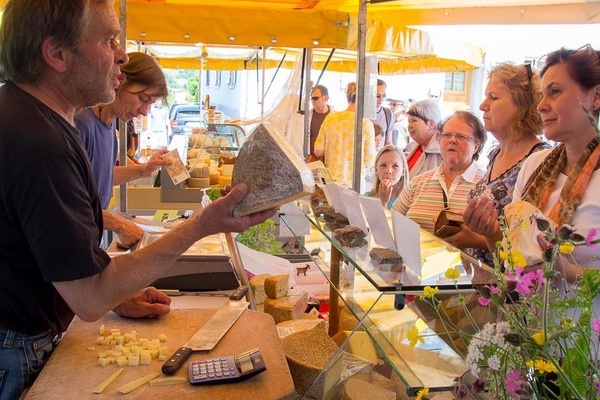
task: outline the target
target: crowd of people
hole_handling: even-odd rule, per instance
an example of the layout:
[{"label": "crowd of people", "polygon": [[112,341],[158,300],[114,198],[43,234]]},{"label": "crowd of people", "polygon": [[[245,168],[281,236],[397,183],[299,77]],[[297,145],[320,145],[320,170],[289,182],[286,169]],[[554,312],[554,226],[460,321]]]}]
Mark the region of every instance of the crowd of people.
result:
[{"label": "crowd of people", "polygon": [[[56,0],[51,2],[8,0],[0,27],[0,183],[0,373],[0,398],[15,399],[34,380],[76,314],[85,321],[94,321],[111,310],[128,318],[157,318],[169,312],[170,298],[148,286],[197,240],[210,234],[244,230],[276,213],[273,209],[235,219],[232,212],[248,190],[245,184],[223,190],[224,197],[201,209],[158,241],[132,254],[110,258],[100,245],[103,229],[115,230],[126,247],[141,239],[140,228],[107,211],[113,185],[144,176],[167,164],[159,150],[143,165],[116,166],[116,118],[126,121],[148,112],[153,102],[167,98],[166,80],[155,60],[143,53],[125,53],[116,40],[121,29],[111,0]],[[373,187],[365,194],[381,199],[382,206],[399,211],[433,233],[437,216],[445,210],[464,215],[463,229],[444,239],[488,264],[501,234],[498,219],[507,205],[520,199],[531,203],[558,225],[569,224],[583,236],[600,227],[600,204],[593,188],[600,186],[600,139],[596,125],[600,114],[600,53],[589,46],[576,50],[561,49],[548,54],[539,73],[529,65],[503,63],[491,69],[479,117],[469,111],[457,111],[444,119],[440,106],[441,91],[430,90],[429,98],[415,102],[387,97],[385,81],[377,80],[376,118],[362,120],[362,174],[373,173]],[[337,182],[352,187],[356,112],[356,83],[346,86],[347,109],[336,112],[328,103],[328,88],[319,84],[311,92],[309,161],[322,160]],[[561,255],[560,264],[569,280],[578,278],[583,268],[600,268],[600,258],[595,247],[577,247],[569,260]],[[499,144],[489,152],[487,171],[478,164],[489,131]],[[541,135],[559,145],[551,147]],[[539,247],[549,246],[540,238]]]}]

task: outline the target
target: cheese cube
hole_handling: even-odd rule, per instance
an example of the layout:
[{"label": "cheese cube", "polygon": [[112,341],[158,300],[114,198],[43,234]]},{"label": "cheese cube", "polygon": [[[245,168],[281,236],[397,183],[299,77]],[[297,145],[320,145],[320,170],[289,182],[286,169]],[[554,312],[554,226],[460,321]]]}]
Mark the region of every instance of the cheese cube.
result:
[{"label": "cheese cube", "polygon": [[128,365],[133,366],[138,366],[140,363],[140,356],[133,355],[129,355],[131,356],[128,356]]},{"label": "cheese cube", "polygon": [[264,287],[265,279],[271,275],[268,274],[260,274],[252,277],[249,282],[252,292],[253,292],[256,304],[263,304],[265,300],[266,296]]},{"label": "cheese cube", "polygon": [[265,292],[267,296],[273,299],[277,299],[282,297],[287,296],[289,288],[289,275],[285,274],[281,275],[270,276],[266,278],[264,282],[264,286]]},{"label": "cheese cube", "polygon": [[273,317],[276,324],[286,321],[300,318],[307,308],[308,300],[308,296],[306,292],[300,295],[286,296],[278,299],[266,298],[264,305],[264,312],[271,315]]},{"label": "cheese cube", "polygon": [[122,357],[118,357],[116,361],[117,365],[121,367],[129,365],[128,357],[126,356],[120,356]]}]

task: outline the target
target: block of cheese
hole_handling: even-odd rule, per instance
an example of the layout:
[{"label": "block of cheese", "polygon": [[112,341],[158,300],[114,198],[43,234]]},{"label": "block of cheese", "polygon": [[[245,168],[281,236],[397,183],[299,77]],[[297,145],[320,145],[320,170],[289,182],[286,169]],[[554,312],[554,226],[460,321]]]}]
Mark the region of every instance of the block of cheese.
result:
[{"label": "block of cheese", "polygon": [[266,297],[264,285],[265,279],[271,275],[267,274],[260,274],[254,276],[249,280],[250,286],[254,296],[256,304],[263,304]]},{"label": "block of cheese", "polygon": [[345,383],[343,400],[361,400],[365,399],[376,400],[396,400],[396,393],[390,391],[360,379],[354,378],[350,378]]},{"label": "block of cheese", "polygon": [[264,286],[265,292],[268,298],[276,299],[285,296],[287,296],[289,288],[289,274],[284,274],[282,275],[278,275],[270,276],[265,279]]},{"label": "block of cheese", "polygon": [[311,194],[315,191],[314,179],[311,171],[304,161],[277,130],[273,125],[259,124],[246,139],[239,153],[234,166],[232,180],[232,187],[243,182],[247,184],[249,188],[248,193],[234,209],[233,213],[235,217],[246,215],[278,206]]},{"label": "block of cheese", "polygon": [[209,178],[209,170],[208,166],[204,163],[200,163],[194,167],[190,172],[191,177],[196,178]]},{"label": "block of cheese", "polygon": [[210,184],[213,185],[218,185],[219,183],[220,175],[219,171],[215,170],[209,170],[209,174]]},{"label": "block of cheese", "polygon": [[220,167],[222,177],[223,176],[228,176],[228,177],[232,176],[234,165],[230,164],[225,164]]},{"label": "block of cheese", "polygon": [[224,176],[220,176],[218,179],[218,184],[222,186],[228,185],[231,184],[232,180],[233,179],[229,176],[230,177]]},{"label": "block of cheese", "polygon": [[[351,331],[355,329],[358,321],[352,312],[348,311],[344,306],[339,315],[339,331]],[[364,328],[360,327],[359,329],[361,330]]]},{"label": "block of cheese", "polygon": [[342,331],[331,337],[337,345],[345,351],[361,358],[375,365],[378,363],[379,357],[376,349],[366,331],[355,331],[352,335],[352,331]]},{"label": "block of cheese", "polygon": [[[295,333],[286,337],[282,340],[284,351],[296,390],[299,394],[304,395],[338,349],[337,345],[333,341],[326,333],[320,330],[308,330]],[[321,398],[323,396],[314,396],[311,390],[311,397]]]},{"label": "block of cheese", "polygon": [[308,302],[308,296],[306,292],[300,295],[286,296],[278,299],[266,298],[264,305],[264,312],[272,316],[276,324],[286,321],[300,318],[306,309]]}]

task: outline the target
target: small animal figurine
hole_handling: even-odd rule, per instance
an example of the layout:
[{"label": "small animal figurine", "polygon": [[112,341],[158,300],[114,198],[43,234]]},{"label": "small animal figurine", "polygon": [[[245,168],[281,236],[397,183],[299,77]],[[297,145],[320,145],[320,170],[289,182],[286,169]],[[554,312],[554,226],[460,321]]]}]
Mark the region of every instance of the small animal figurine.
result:
[{"label": "small animal figurine", "polygon": [[304,273],[304,276],[306,276],[308,268],[309,270],[310,268],[310,264],[306,264],[306,266],[304,267],[296,267],[297,271],[297,276],[298,276],[302,273]]}]

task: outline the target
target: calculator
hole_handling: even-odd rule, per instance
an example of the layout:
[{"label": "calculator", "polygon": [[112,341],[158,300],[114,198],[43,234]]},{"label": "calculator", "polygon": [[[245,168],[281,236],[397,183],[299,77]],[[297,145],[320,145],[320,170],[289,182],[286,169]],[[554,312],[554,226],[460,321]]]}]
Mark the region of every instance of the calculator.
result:
[{"label": "calculator", "polygon": [[259,349],[257,348],[236,356],[221,357],[213,358],[201,361],[193,361],[189,363],[189,377],[190,383],[194,385],[215,384],[221,384],[233,382],[238,382],[254,376],[266,370],[264,359],[261,354]]}]

